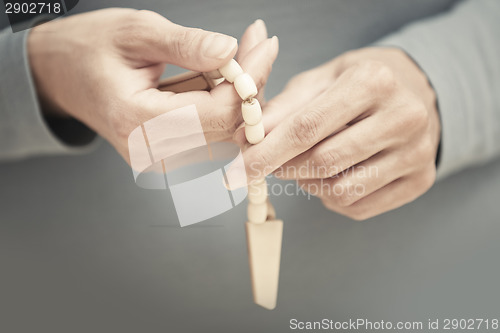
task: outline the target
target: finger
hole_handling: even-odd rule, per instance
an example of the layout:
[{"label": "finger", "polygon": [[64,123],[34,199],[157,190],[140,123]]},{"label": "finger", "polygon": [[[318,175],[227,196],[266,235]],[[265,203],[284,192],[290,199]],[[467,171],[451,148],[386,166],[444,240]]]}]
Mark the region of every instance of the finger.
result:
[{"label": "finger", "polygon": [[264,21],[259,19],[252,24],[248,27],[241,38],[236,59],[239,62],[246,57],[251,50],[260,43],[268,38],[267,35],[267,30]]},{"label": "finger", "polygon": [[233,37],[200,29],[185,27],[178,25],[151,11],[141,10],[132,14],[130,27],[131,31],[125,32],[128,36],[118,43],[125,49],[146,58],[152,62],[162,62],[171,64],[191,70],[202,72],[208,72],[219,68],[233,58],[237,51],[237,40]]},{"label": "finger", "polygon": [[[237,56],[237,61],[241,63],[249,54],[251,50],[261,42],[267,39],[267,29],[263,20],[258,19],[247,29],[242,37]],[[265,104],[264,98],[264,94],[265,86],[262,86],[258,91],[258,93],[255,98],[256,98],[260,101],[261,105]]]},{"label": "finger", "polygon": [[[243,58],[240,64],[244,71],[248,73],[253,79],[259,92],[262,91],[266,83],[279,50],[279,43],[277,37],[273,37],[261,42],[249,52],[247,56]],[[231,123],[231,127],[229,133],[231,138],[237,126],[241,124],[242,120],[241,113],[241,99],[235,90],[234,85],[227,82],[225,82],[212,89],[210,92],[214,100],[229,106],[230,111],[220,109],[215,111],[223,111],[218,115],[224,118],[224,114],[231,112],[235,121]],[[212,114],[211,117],[214,118],[218,114]]]},{"label": "finger", "polygon": [[[262,117],[262,121],[266,135],[281,121],[292,113],[297,112],[297,108],[299,103],[295,104],[290,102],[297,92],[293,89],[285,88],[285,90],[280,94],[267,103],[265,105],[262,110],[263,114]],[[251,146],[246,139],[244,126],[243,122],[235,131],[233,135],[233,141],[240,147],[245,150]],[[279,105],[283,112],[277,112],[278,110],[277,105]]]},{"label": "finger", "polygon": [[[331,134],[366,112],[374,109],[377,99],[377,92],[372,90],[373,82],[360,84],[360,80],[369,78],[374,80],[372,70],[358,66],[353,66],[340,75],[333,85],[309,104],[304,111],[294,113],[271,131],[262,142],[247,149],[243,156],[245,163],[247,175],[250,181],[259,179],[274,171],[281,165],[310,148]],[[241,187],[246,184],[237,184]]]},{"label": "finger", "polygon": [[[298,111],[305,106],[308,102],[316,97],[315,92],[316,90],[311,89],[305,90],[299,85],[287,85],[282,92],[267,103],[265,105],[263,109],[263,115],[262,120],[266,134],[270,132],[281,122],[292,114]],[[246,139],[243,124],[234,132],[233,140],[241,147],[247,146],[248,143]]]},{"label": "finger", "polygon": [[[264,125],[266,134],[272,131],[275,127],[292,114],[306,107],[309,103],[320,95],[331,86],[331,80],[332,76],[327,74],[331,73],[334,74],[338,66],[336,61],[331,61],[313,69],[308,70],[293,77],[287,84],[282,92],[266,103],[263,109],[263,117],[262,121]],[[244,127],[240,126],[236,131],[233,140],[241,147],[247,146],[247,142],[244,134]]]},{"label": "finger", "polygon": [[376,113],[361,120],[333,135],[325,139],[310,149],[295,157],[278,168],[274,173],[277,178],[284,179],[319,179],[331,177],[340,173],[364,161],[386,149],[394,145],[397,137],[392,129],[398,129],[398,125],[395,118],[391,118],[382,113]]},{"label": "finger", "polygon": [[[241,99],[236,92],[232,84],[222,83],[209,92],[203,91],[193,91],[176,94],[171,92],[154,89],[150,89],[137,93],[134,100],[141,112],[138,112],[138,124],[167,112],[188,105],[195,104],[197,109],[206,138],[210,141],[217,141],[229,138],[233,135],[235,129],[241,122]],[[249,56],[244,59],[241,64],[245,71],[250,74],[255,81],[258,89],[264,84],[271,70],[272,64],[277,55],[278,49],[277,40],[267,39],[259,44],[250,51]]]},{"label": "finger", "polygon": [[351,205],[346,207],[339,206],[335,201],[323,198],[322,201],[327,208],[356,220],[364,220],[369,218],[397,208],[414,200],[428,190],[433,184],[435,180],[435,168],[431,166],[430,168],[417,174],[400,178],[394,181]]},{"label": "finger", "polygon": [[386,151],[380,153],[361,163],[345,170],[337,174],[333,177],[321,179],[307,179],[298,181],[299,186],[311,194],[321,198],[330,200],[340,207],[347,207],[366,197],[395,180],[411,173],[417,168],[417,167],[401,165],[400,155],[391,151]]}]

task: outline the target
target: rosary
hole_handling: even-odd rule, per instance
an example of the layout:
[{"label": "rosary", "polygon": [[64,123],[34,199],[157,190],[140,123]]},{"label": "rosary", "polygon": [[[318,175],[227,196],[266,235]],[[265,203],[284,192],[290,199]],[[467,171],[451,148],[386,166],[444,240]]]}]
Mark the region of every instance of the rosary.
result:
[{"label": "rosary", "polygon": [[[268,309],[274,309],[276,305],[278,287],[283,221],[275,219],[275,211],[268,199],[267,180],[263,178],[256,182],[248,184],[248,203],[246,228],[249,260],[254,301],[258,305]],[[249,74],[244,72],[238,63],[233,59],[217,71],[228,81],[233,84],[236,91],[243,101],[241,107],[242,114],[245,125],[245,134],[247,141],[251,144],[258,144],[265,138],[265,131],[262,122],[262,111],[259,101],[254,98],[258,93],[255,83]]]},{"label": "rosary", "polygon": [[[268,198],[267,179],[263,178],[248,184],[248,201],[246,229],[249,261],[254,302],[270,311],[276,307],[278,288],[283,222],[275,218],[275,211]],[[225,80],[232,84],[242,100],[241,109],[243,119],[245,123],[245,132],[246,140],[251,144],[258,144],[265,138],[265,132],[262,120],[262,111],[260,103],[255,97],[258,91],[254,81],[250,75],[244,72],[238,63],[233,59],[217,70],[207,73],[188,72],[160,82],[159,89],[175,92],[183,92],[191,90],[209,90]]]}]

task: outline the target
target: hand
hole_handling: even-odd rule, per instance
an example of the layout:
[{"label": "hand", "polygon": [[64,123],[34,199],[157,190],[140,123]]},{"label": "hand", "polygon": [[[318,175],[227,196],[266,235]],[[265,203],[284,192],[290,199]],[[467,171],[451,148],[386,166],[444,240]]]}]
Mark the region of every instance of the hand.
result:
[{"label": "hand", "polygon": [[[281,94],[270,101],[265,108],[263,120],[267,135],[262,143],[247,148],[243,155],[244,162],[249,180],[258,179],[272,172],[280,179],[297,179],[300,186],[320,198],[327,208],[357,220],[362,220],[398,207],[413,200],[428,190],[435,181],[435,157],[440,138],[440,124],[436,106],[436,97],[424,74],[402,50],[387,48],[366,48],[347,53],[317,68],[300,74],[292,79]],[[235,139],[240,145],[245,143],[244,135],[239,128],[235,134]]]},{"label": "hand", "polygon": [[[191,104],[196,104],[206,138],[210,141],[230,139],[241,120],[241,101],[231,84],[224,82],[209,92],[195,91],[184,93],[161,92],[156,88],[167,63],[196,71],[207,72],[218,68],[234,57],[238,48],[236,39],[225,35],[177,25],[153,12],[128,9],[105,9],[46,23],[33,29],[28,38],[29,59],[39,95],[46,109],[51,111],[53,115],[78,119],[107,139],[125,159],[129,161],[127,140],[131,131],[146,121],[166,112]],[[267,39],[267,31],[262,21],[257,21],[247,29],[237,58],[241,65],[254,79],[260,89],[264,86],[278,51],[277,39]]]}]

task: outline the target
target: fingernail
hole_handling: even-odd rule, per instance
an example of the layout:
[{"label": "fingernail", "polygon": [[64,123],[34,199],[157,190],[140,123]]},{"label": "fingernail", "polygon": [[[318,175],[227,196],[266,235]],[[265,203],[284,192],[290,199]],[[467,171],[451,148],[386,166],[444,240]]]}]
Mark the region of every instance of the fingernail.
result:
[{"label": "fingernail", "polygon": [[277,36],[273,36],[271,39],[271,44],[273,48],[275,48],[279,47],[279,40]]},{"label": "fingernail", "polygon": [[255,37],[259,39],[257,40],[263,40],[267,38],[267,28],[265,22],[261,19],[256,19],[258,20],[254,21],[252,29],[253,29]]},{"label": "fingernail", "polygon": [[266,28],[265,22],[261,19],[258,19],[254,21],[254,24],[259,28]]},{"label": "fingernail", "polygon": [[205,56],[209,58],[224,59],[234,50],[237,45],[237,41],[235,38],[221,34],[214,33],[205,39],[202,46],[202,52]]}]

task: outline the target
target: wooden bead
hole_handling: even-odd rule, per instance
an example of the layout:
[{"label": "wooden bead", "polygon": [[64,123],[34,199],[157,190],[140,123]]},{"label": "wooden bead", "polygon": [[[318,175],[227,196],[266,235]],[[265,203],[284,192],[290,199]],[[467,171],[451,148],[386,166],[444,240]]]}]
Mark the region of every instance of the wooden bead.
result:
[{"label": "wooden bead", "polygon": [[263,182],[254,183],[250,183],[248,186],[248,199],[250,203],[257,204],[262,204],[266,203],[268,195],[267,182],[265,181],[261,181]]},{"label": "wooden bead", "polygon": [[231,59],[227,64],[223,66],[218,70],[224,77],[228,82],[233,83],[235,80],[239,75],[243,74],[243,71],[240,65],[233,59]]},{"label": "wooden bead", "polygon": [[252,223],[260,224],[265,222],[267,220],[268,212],[268,206],[267,202],[260,204],[255,204],[250,202],[247,207],[247,211],[248,221]]},{"label": "wooden bead", "polygon": [[234,86],[237,92],[242,100],[247,100],[256,96],[258,92],[257,88],[254,81],[251,76],[247,73],[243,73],[241,74],[235,78],[234,82]]},{"label": "wooden bead", "polygon": [[248,142],[252,144],[257,144],[261,142],[264,138],[265,136],[265,132],[264,127],[262,121],[260,121],[255,125],[251,125],[245,124],[245,135]]},{"label": "wooden bead", "polygon": [[254,98],[250,99],[252,100],[244,100],[242,103],[242,115],[244,120],[247,125],[255,125],[259,123],[261,121],[262,117],[262,110],[260,104],[258,100]]}]

